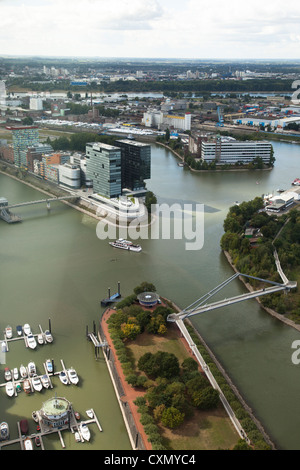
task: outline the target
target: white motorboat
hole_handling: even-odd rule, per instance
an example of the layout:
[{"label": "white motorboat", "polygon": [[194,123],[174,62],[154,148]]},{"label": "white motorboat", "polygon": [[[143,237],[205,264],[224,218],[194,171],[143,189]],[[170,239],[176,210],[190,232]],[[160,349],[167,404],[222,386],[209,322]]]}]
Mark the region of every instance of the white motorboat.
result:
[{"label": "white motorboat", "polygon": [[44,345],[44,339],[42,334],[38,334],[37,341],[38,339],[38,344],[42,345],[43,343]]},{"label": "white motorboat", "polygon": [[46,340],[48,343],[52,343],[53,341],[53,337],[49,330],[46,330],[44,333]]},{"label": "white motorboat", "polygon": [[31,387],[30,382],[27,378],[25,381],[24,379],[23,388],[23,389],[26,394],[30,394],[31,392]]},{"label": "white motorboat", "polygon": [[13,335],[12,333],[12,329],[11,326],[7,326],[5,329],[5,335],[7,339],[11,339]]},{"label": "white motorboat", "polygon": [[30,335],[31,333],[31,329],[30,325],[26,323],[25,325],[24,323],[23,330],[25,335]]},{"label": "white motorboat", "polygon": [[4,372],[4,376],[6,381],[11,381],[12,379],[12,374],[11,370],[7,367],[6,367]]},{"label": "white motorboat", "polygon": [[27,336],[27,340],[28,346],[30,349],[35,349],[37,345],[37,343],[33,335],[31,334]]},{"label": "white motorboat", "polygon": [[43,388],[43,386],[40,378],[35,374],[32,378],[31,381],[32,381],[32,385],[34,389],[35,390],[39,392],[41,392]]},{"label": "white motorboat", "polygon": [[28,436],[24,441],[24,446],[25,450],[33,450],[33,446],[32,441]]},{"label": "white motorboat", "polygon": [[9,427],[7,423],[5,422],[1,422],[0,427],[0,441],[8,440],[10,435],[9,432]]},{"label": "white motorboat", "polygon": [[14,380],[18,380],[19,376],[19,373],[17,368],[14,368],[13,371],[13,376]]},{"label": "white motorboat", "polygon": [[89,441],[90,439],[90,432],[88,427],[85,423],[81,423],[79,429],[82,436],[84,440]]},{"label": "white motorboat", "polygon": [[46,362],[46,368],[48,372],[49,373],[53,373],[53,365],[51,360],[49,359],[47,359]]},{"label": "white motorboat", "polygon": [[88,409],[90,410],[86,410],[87,417],[88,416],[91,420],[94,416],[94,413],[92,409]]},{"label": "white motorboat", "polygon": [[31,377],[36,374],[36,366],[34,362],[29,362],[28,365],[28,373],[29,377]]},{"label": "white motorboat", "polygon": [[27,376],[27,371],[25,366],[23,365],[21,365],[20,368],[20,372],[21,378],[26,378]]},{"label": "white motorboat", "polygon": [[7,345],[6,341],[2,341],[1,346],[1,351],[2,353],[6,353],[7,351]]},{"label": "white motorboat", "polygon": [[67,369],[67,373],[70,381],[71,383],[77,385],[79,381],[78,375],[77,374],[74,368],[69,368],[71,369]]},{"label": "white motorboat", "polygon": [[23,329],[21,325],[19,325],[16,327],[17,333],[18,336],[22,336],[23,332]]},{"label": "white motorboat", "polygon": [[44,388],[48,389],[50,386],[50,382],[48,377],[46,374],[42,376],[41,379],[42,384]]},{"label": "white motorboat", "polygon": [[75,441],[78,442],[82,441],[81,440],[79,432],[75,432],[74,437],[75,437]]},{"label": "white motorboat", "polygon": [[63,371],[61,372],[60,372],[59,376],[60,380],[64,385],[68,385],[69,384],[67,376],[65,372]]},{"label": "white motorboat", "polygon": [[6,392],[8,396],[12,397],[14,395],[15,391],[15,390],[14,386],[12,382],[8,382],[6,385]]}]

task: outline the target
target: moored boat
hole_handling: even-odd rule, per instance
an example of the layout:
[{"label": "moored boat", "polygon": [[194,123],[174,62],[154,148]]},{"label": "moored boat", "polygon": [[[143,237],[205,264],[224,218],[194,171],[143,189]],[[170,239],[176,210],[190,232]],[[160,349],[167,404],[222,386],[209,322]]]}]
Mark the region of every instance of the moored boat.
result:
[{"label": "moored boat", "polygon": [[64,385],[68,385],[69,381],[68,383],[68,379],[66,373],[63,371],[61,371],[59,375],[60,382],[61,381]]},{"label": "moored boat", "polygon": [[17,335],[20,336],[23,334],[23,329],[21,325],[19,325],[16,327],[17,333]]},{"label": "moored boat", "polygon": [[29,324],[27,322],[25,325],[24,323],[23,330],[25,335],[30,335],[31,333],[31,328]]},{"label": "moored boat", "polygon": [[35,445],[38,447],[42,446],[41,445],[40,437],[38,436],[36,436],[35,439]]},{"label": "moored boat", "polygon": [[0,441],[8,440],[10,435],[9,432],[9,427],[7,423],[5,422],[1,422],[0,427]]},{"label": "moored boat", "polygon": [[28,365],[28,376],[31,377],[35,374],[36,374],[36,366],[34,362],[29,362]]},{"label": "moored boat", "polygon": [[27,370],[25,366],[23,365],[21,365],[20,368],[20,372],[21,378],[26,378],[27,376]]},{"label": "moored boat", "polygon": [[14,396],[15,390],[14,386],[12,382],[8,382],[5,387],[6,389],[6,394],[10,397]]},{"label": "moored boat", "polygon": [[44,333],[46,340],[48,343],[52,343],[53,341],[53,337],[49,330],[46,330]]},{"label": "moored boat", "polygon": [[13,335],[12,332],[12,328],[11,326],[7,326],[5,329],[5,335],[7,339],[11,339]]},{"label": "moored boat", "polygon": [[31,334],[27,336],[27,343],[29,348],[31,349],[35,349],[37,345],[37,343],[33,335]]},{"label": "moored boat", "polygon": [[90,410],[86,410],[86,413],[88,417],[92,419],[94,417],[94,413],[92,409],[88,409]]},{"label": "moored boat", "polygon": [[33,450],[32,440],[28,437],[24,440],[24,446],[25,450]]},{"label": "moored boat", "polygon": [[49,359],[47,359],[45,365],[46,363],[46,368],[48,373],[53,373],[53,365],[51,360]]},{"label": "moored boat", "polygon": [[6,381],[11,381],[12,379],[12,374],[11,370],[7,367],[6,367],[4,372],[4,376]]},{"label": "moored boat", "polygon": [[28,432],[29,427],[28,422],[28,420],[26,419],[22,419],[20,422],[20,428],[22,435],[26,435]]},{"label": "moored boat", "polygon": [[77,385],[79,381],[78,375],[77,374],[74,368],[69,368],[71,369],[67,369],[67,373],[70,381],[71,383]]},{"label": "moored boat", "polygon": [[42,376],[41,379],[42,384],[44,388],[48,389],[50,386],[50,382],[48,377],[46,374]]},{"label": "moored boat", "polygon": [[31,392],[31,388],[30,381],[27,379],[25,379],[23,383],[23,389],[26,394],[30,394]]},{"label": "moored boat", "polygon": [[39,392],[41,392],[43,388],[43,386],[40,378],[35,374],[32,378],[31,381],[32,381],[32,385],[34,389],[35,390]]},{"label": "moored boat", "polygon": [[85,423],[81,423],[79,429],[82,436],[84,440],[89,441],[90,439],[90,432],[88,427]]},{"label": "moored boat", "polygon": [[75,439],[76,442],[80,442],[81,440],[79,432],[76,431],[74,435]]},{"label": "moored boat", "polygon": [[6,353],[7,351],[7,345],[6,341],[2,341],[1,346],[1,351],[2,353]]},{"label": "moored boat", "polygon": [[35,411],[32,412],[32,417],[35,422],[38,422],[39,420],[38,413]]},{"label": "moored boat", "polygon": [[20,393],[22,390],[21,384],[19,383],[16,384],[16,389],[17,393]]},{"label": "moored boat", "polygon": [[18,370],[19,369],[15,368],[13,370],[13,376],[14,380],[18,380],[19,374]]},{"label": "moored boat", "polygon": [[38,339],[38,344],[42,345],[43,343],[44,345],[44,339],[42,334],[38,334],[37,341]]}]

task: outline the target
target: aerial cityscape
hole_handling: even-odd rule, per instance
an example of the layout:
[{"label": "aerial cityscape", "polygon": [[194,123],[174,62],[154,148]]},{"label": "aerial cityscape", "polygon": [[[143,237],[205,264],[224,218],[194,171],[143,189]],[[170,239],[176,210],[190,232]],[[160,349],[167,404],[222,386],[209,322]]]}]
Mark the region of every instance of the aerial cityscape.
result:
[{"label": "aerial cityscape", "polygon": [[[300,68],[298,22],[300,7],[291,2],[253,2],[242,9],[236,0],[209,5],[193,0],[112,0],[109,4],[101,0],[28,2],[1,0],[0,11],[3,22],[0,32],[0,232],[1,236],[0,303],[0,450],[98,450],[104,464],[137,466],[145,464],[200,465],[200,450],[300,450],[298,400],[300,389],[300,298],[298,293],[300,256]],[[15,23],[20,24],[16,34],[10,33]]]}]

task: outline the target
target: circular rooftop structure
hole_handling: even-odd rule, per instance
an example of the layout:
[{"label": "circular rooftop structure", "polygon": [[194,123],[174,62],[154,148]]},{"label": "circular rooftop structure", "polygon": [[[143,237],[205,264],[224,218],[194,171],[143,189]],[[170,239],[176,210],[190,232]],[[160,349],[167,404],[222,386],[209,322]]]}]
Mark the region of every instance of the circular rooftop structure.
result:
[{"label": "circular rooftop structure", "polygon": [[42,420],[44,424],[50,427],[57,427],[62,426],[67,424],[69,420],[69,415],[72,409],[72,405],[67,399],[60,397],[55,397],[50,399],[43,403],[43,407],[40,411],[40,415]]},{"label": "circular rooftop structure", "polygon": [[159,298],[159,296],[157,293],[153,292],[143,292],[137,295],[138,302],[139,300],[140,305],[147,307],[151,307],[155,306],[158,302]]}]

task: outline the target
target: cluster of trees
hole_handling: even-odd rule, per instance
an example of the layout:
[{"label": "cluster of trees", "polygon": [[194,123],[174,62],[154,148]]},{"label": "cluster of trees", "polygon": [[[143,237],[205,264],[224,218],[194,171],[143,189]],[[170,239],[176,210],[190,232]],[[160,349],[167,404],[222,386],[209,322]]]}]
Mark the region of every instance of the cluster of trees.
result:
[{"label": "cluster of trees", "polygon": [[[300,262],[300,213],[296,210],[292,210],[289,214],[279,215],[269,215],[265,212],[258,212],[263,206],[263,198],[255,198],[254,200],[231,207],[224,222],[224,234],[221,240],[221,248],[229,253],[238,271],[253,276],[277,282],[281,282],[274,260],[274,246],[276,247],[283,270],[290,279],[295,279],[297,275],[297,268]],[[288,295],[279,293],[262,297],[261,301],[264,306],[274,309],[279,313],[292,315],[296,320],[300,321],[300,305],[294,290]],[[257,239],[255,246],[251,245],[249,239],[244,236],[245,230],[249,227],[259,230],[260,235]],[[257,287],[259,281],[249,280],[250,284]],[[276,236],[283,227],[280,236],[274,241]]]},{"label": "cluster of trees", "polygon": [[52,146],[55,151],[62,150],[78,151],[85,152],[87,142],[102,142],[107,144],[114,145],[116,138],[115,136],[100,135],[93,133],[85,132],[73,133],[70,137],[63,136],[56,139],[52,140],[48,137],[46,141],[48,143]]}]

